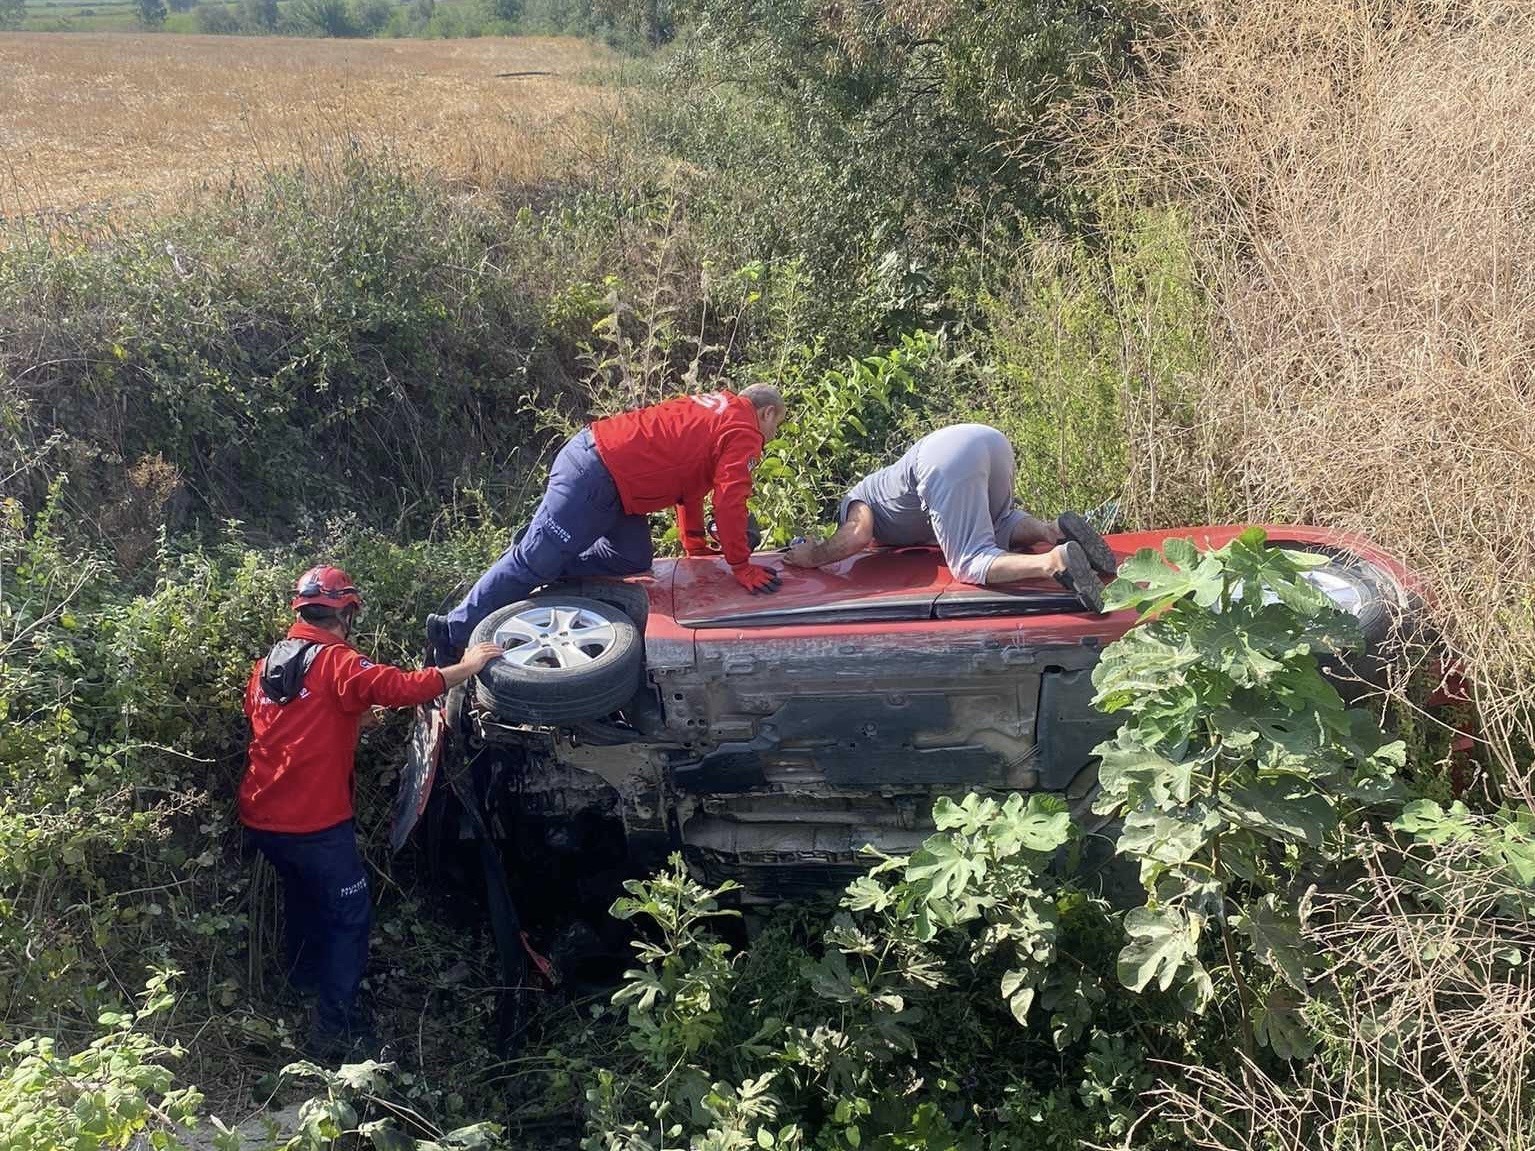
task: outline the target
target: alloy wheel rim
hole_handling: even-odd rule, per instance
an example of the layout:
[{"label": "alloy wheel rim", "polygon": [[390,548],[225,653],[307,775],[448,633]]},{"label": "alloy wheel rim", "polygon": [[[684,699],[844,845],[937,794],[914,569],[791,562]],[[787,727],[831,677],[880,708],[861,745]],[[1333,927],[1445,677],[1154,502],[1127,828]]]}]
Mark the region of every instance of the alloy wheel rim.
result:
[{"label": "alloy wheel rim", "polygon": [[518,666],[563,669],[590,665],[611,650],[617,641],[617,629],[612,621],[586,608],[551,605],[528,608],[509,617],[498,626],[494,634],[494,641],[505,649],[503,659]]}]

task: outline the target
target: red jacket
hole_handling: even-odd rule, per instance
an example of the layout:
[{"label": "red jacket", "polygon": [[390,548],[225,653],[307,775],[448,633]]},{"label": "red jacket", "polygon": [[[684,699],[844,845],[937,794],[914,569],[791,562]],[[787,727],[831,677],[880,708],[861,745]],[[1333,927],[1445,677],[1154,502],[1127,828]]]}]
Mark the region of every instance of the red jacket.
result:
[{"label": "red jacket", "polygon": [[266,658],[257,662],[247,685],[244,707],[252,729],[247,768],[239,792],[239,818],[248,827],[276,832],[305,833],[330,828],[352,817],[354,758],[361,718],[371,706],[408,707],[429,701],[444,691],[443,677],[435,667],[412,672],[372,662],[331,633],[299,621],[288,631],[288,638],[328,644],[318,652],[304,678],[301,693],[283,706],[265,696],[259,682]]},{"label": "red jacket", "polygon": [[751,471],[762,454],[764,443],[751,402],[725,391],[681,397],[593,422],[591,426],[597,452],[613,477],[626,513],[642,514],[677,505],[680,533],[703,533],[703,498],[712,490],[717,533],[724,557],[732,565],[746,562],[751,554],[747,539],[747,501],[752,489]]}]

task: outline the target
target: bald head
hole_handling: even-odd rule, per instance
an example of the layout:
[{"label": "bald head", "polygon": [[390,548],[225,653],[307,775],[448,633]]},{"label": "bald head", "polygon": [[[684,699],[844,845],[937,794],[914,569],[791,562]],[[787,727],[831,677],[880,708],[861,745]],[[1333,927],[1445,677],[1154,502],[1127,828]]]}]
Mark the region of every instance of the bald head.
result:
[{"label": "bald head", "polygon": [[759,383],[748,386],[738,394],[749,401],[755,409],[758,425],[766,442],[774,438],[787,413],[786,404],[778,388],[770,384]]},{"label": "bald head", "polygon": [[784,409],[786,405],[781,393],[778,388],[772,385],[763,383],[751,384],[738,394],[751,402],[754,408],[760,411],[764,409],[773,408]]}]

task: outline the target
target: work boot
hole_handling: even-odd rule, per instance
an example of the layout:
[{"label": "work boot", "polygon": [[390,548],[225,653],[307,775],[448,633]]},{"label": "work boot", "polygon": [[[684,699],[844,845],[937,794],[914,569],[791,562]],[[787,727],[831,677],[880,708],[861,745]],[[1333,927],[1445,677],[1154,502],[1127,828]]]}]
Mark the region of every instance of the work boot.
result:
[{"label": "work boot", "polygon": [[429,614],[426,618],[425,628],[427,640],[427,661],[429,665],[441,668],[450,666],[458,661],[462,654],[462,650],[455,647],[451,640],[449,627],[446,620],[436,614]]},{"label": "work boot", "polygon": [[335,1066],[345,1063],[354,1063],[377,1057],[381,1047],[373,1025],[372,1013],[356,1003],[338,1019],[335,1014],[333,1004],[331,1014],[327,1015],[317,1004],[312,1016],[308,1039],[304,1049],[305,1056],[322,1065]]},{"label": "work boot", "polygon": [[371,1027],[358,1031],[338,1033],[312,1030],[302,1052],[312,1062],[331,1068],[378,1058],[383,1049]]},{"label": "work boot", "polygon": [[1103,613],[1103,588],[1099,576],[1090,563],[1083,548],[1073,540],[1062,545],[1065,570],[1054,574],[1055,580],[1073,592],[1086,610],[1095,614]]}]

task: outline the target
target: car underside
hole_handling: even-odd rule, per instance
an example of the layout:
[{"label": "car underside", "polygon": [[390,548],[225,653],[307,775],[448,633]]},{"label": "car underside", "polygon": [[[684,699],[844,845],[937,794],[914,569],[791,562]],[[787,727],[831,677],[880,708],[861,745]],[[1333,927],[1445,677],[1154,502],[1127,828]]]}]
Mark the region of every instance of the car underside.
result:
[{"label": "car underside", "polygon": [[[504,900],[520,924],[600,917],[624,878],[647,873],[677,850],[707,882],[737,881],[744,902],[776,902],[834,890],[866,866],[865,846],[895,855],[911,851],[932,831],[929,814],[937,797],[971,792],[1048,791],[1062,795],[1085,816],[1097,782],[1093,750],[1118,724],[1093,709],[1091,674],[1103,649],[1135,623],[1127,613],[1090,616],[1052,582],[976,588],[954,581],[935,548],[874,549],[823,570],[788,573],[777,596],[748,596],[714,559],[663,560],[646,577],[556,585],[489,618],[475,634],[508,647],[506,676],[453,692],[441,707],[423,710],[402,786],[394,836],[398,847],[424,813],[433,854],[472,842],[484,867],[492,907]],[[1411,587],[1401,567],[1366,542],[1312,529],[1277,527],[1268,530],[1274,545],[1325,552],[1333,561],[1313,576],[1335,603],[1359,617],[1369,648],[1351,667],[1373,667],[1411,610]],[[1109,536],[1121,558],[1177,535],[1217,548],[1241,531],[1235,527]]]}]

